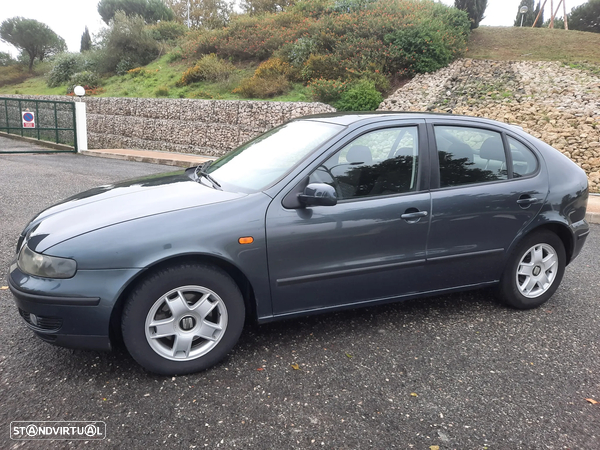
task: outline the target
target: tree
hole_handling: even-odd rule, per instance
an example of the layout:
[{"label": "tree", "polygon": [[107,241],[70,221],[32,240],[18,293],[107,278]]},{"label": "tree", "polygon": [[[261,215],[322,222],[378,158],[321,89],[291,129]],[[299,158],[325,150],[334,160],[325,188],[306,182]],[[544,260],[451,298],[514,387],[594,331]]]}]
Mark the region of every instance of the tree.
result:
[{"label": "tree", "polygon": [[[214,29],[223,27],[227,25],[233,10],[232,5],[224,0],[189,0],[190,6],[190,26],[196,28]],[[173,11],[177,21],[187,24],[188,0],[166,0],[167,4]]]},{"label": "tree", "polygon": [[[523,16],[523,19],[522,23],[523,27],[531,27],[539,13],[541,8],[539,0],[536,7],[534,8],[535,3],[534,0],[521,0],[514,23],[514,26],[521,26],[521,16]],[[543,12],[536,24],[536,27],[542,27],[544,22],[543,17]],[[526,6],[528,7],[528,11],[523,15],[520,12],[521,7]]]},{"label": "tree", "polygon": [[160,48],[158,42],[152,37],[152,33],[142,17],[137,15],[129,17],[122,11],[117,11],[108,29],[102,31],[99,65],[99,72],[104,73],[114,72],[122,74],[133,68],[148,64],[158,56]]},{"label": "tree", "polygon": [[600,0],[588,0],[588,2],[572,9],[571,13],[568,16],[568,22],[569,28],[574,30],[600,33]]},{"label": "tree", "polygon": [[92,46],[92,40],[89,31],[88,27],[86,26],[81,38],[80,52],[88,51],[91,50]]},{"label": "tree", "polygon": [[174,12],[161,0],[101,0],[98,4],[97,10],[104,22],[108,25],[118,11],[122,11],[129,17],[136,15],[141,16],[148,24],[157,22],[163,20],[174,20]]},{"label": "tree", "polygon": [[17,61],[13,58],[11,54],[6,52],[0,52],[0,67],[3,67],[12,65],[17,63]]},{"label": "tree", "polygon": [[0,26],[0,40],[8,43],[19,49],[29,57],[28,61],[29,71],[32,71],[34,62],[36,58],[42,61],[47,57],[65,51],[67,47],[65,41],[47,26],[47,25],[32,19],[26,19],[19,16],[14,18],[5,20]]},{"label": "tree", "polygon": [[487,6],[487,0],[455,0],[455,7],[462,10],[466,11],[468,13],[471,24],[471,29],[474,29],[478,27],[480,23],[484,18],[484,13]]},{"label": "tree", "polygon": [[264,13],[275,13],[283,11],[294,4],[296,0],[241,0],[240,7],[247,13],[251,15],[259,14]]}]

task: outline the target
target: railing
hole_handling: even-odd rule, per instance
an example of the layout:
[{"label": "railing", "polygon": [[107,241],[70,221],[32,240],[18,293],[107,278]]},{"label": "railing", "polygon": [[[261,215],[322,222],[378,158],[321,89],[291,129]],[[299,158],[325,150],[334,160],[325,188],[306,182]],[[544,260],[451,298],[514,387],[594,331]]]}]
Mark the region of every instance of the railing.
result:
[{"label": "railing", "polygon": [[[75,106],[75,102],[8,98],[0,97],[0,131],[8,134],[21,136],[71,147],[73,150],[46,150],[2,151],[2,153],[41,153],[62,151],[63,152],[77,152],[77,134]],[[26,112],[32,113],[27,116]]]}]

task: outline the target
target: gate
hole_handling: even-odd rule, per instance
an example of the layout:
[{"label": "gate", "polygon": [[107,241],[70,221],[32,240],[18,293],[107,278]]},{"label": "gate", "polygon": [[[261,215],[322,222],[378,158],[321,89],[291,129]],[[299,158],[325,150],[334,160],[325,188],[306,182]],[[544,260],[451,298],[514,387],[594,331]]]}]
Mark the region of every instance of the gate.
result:
[{"label": "gate", "polygon": [[[8,98],[0,97],[0,131],[5,133],[73,147],[73,150],[43,150],[1,151],[1,153],[45,153],[68,152],[77,152],[75,102]],[[34,113],[29,115],[23,114],[27,112]],[[24,123],[29,126],[24,127]]]}]

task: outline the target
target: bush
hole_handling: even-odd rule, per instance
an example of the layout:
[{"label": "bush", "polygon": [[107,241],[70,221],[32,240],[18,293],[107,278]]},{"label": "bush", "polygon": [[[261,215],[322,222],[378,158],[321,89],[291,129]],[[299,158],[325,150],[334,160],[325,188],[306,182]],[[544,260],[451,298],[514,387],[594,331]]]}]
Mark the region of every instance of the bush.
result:
[{"label": "bush", "polygon": [[85,71],[74,74],[69,81],[70,85],[75,86],[82,86],[87,89],[92,89],[98,87],[100,84],[100,79],[97,73],[88,71]]},{"label": "bush", "polygon": [[286,62],[279,58],[272,58],[264,62],[259,65],[254,74],[254,76],[261,78],[265,78],[276,77],[281,75],[287,77],[290,73],[291,69],[290,65]]},{"label": "bush", "polygon": [[286,60],[294,67],[301,68],[311,55],[312,54],[317,52],[317,43],[314,38],[302,37],[292,43],[288,43],[281,47],[275,54]]},{"label": "bush", "polygon": [[349,89],[342,93],[339,101],[335,103],[335,107],[340,111],[369,111],[376,110],[383,100],[381,93],[376,89],[374,83],[369,80],[360,80],[360,81],[353,83]]},{"label": "bush", "polygon": [[175,41],[184,35],[188,30],[187,26],[183,24],[177,22],[171,21],[162,21],[157,24],[149,26],[150,33],[153,38],[157,41],[166,42],[171,42]]},{"label": "bush", "polygon": [[204,56],[197,62],[195,66],[186,70],[177,84],[181,86],[201,81],[220,81],[225,80],[236,70],[234,65],[221,59],[214,54],[210,54]]},{"label": "bush", "polygon": [[56,56],[53,60],[53,65],[47,77],[47,85],[50,87],[56,87],[68,83],[71,78],[74,74],[83,70],[83,66],[82,55],[79,53],[64,53]]},{"label": "bush", "polygon": [[275,54],[296,67],[302,66],[302,78],[307,81],[322,78],[335,79],[352,77],[348,71],[359,73],[372,70],[373,64],[385,75],[398,75],[434,70],[445,65],[464,51],[470,30],[468,15],[463,11],[430,1],[398,0],[345,0],[332,9],[322,9],[326,3],[319,0],[303,0],[284,12],[259,16],[238,16],[233,19],[227,28],[193,34],[184,46],[188,55],[212,53],[241,60],[266,60]]},{"label": "bush", "polygon": [[261,78],[256,76],[243,80],[237,88],[232,92],[246,98],[268,98],[283,94],[289,89],[289,82],[284,75],[277,75],[277,76],[265,78]]},{"label": "bush", "polygon": [[342,67],[338,58],[334,55],[316,54],[318,55],[310,55],[310,56],[302,68],[301,72],[301,76],[304,81],[308,81],[321,78],[328,79],[335,79],[347,77],[346,69]]},{"label": "bush", "polygon": [[308,83],[308,86],[312,94],[314,100],[330,104],[333,104],[340,100],[342,95],[350,86],[350,82],[337,80],[317,79]]},{"label": "bush", "polygon": [[169,95],[169,89],[165,86],[159,86],[155,91],[155,96],[158,97],[165,97]]}]

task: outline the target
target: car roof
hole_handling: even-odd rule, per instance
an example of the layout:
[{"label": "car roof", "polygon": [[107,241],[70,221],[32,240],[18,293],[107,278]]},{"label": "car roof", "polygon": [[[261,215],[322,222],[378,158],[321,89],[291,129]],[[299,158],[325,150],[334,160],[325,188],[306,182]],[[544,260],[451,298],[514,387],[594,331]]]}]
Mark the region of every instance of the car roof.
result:
[{"label": "car roof", "polygon": [[385,120],[401,119],[405,120],[416,119],[430,119],[434,118],[438,119],[463,120],[473,121],[482,124],[509,127],[515,131],[524,131],[521,127],[517,125],[509,124],[485,118],[444,113],[416,112],[382,111],[376,111],[372,112],[343,112],[329,113],[305,116],[295,119],[296,120],[308,120],[332,123],[344,126],[349,126],[351,125],[358,126]]}]

